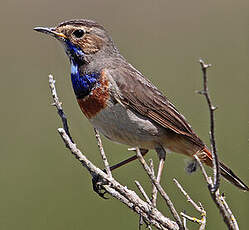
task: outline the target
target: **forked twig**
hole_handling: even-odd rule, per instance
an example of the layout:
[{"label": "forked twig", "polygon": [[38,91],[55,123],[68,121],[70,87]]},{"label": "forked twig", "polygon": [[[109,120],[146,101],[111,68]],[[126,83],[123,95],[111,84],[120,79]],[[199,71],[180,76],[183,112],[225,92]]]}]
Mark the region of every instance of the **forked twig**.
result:
[{"label": "forked twig", "polygon": [[202,164],[200,160],[197,156],[194,156],[200,166],[202,173],[208,185],[209,191],[212,198],[214,202],[218,208],[223,218],[223,219],[229,230],[239,230],[239,227],[235,218],[231,210],[226,202],[224,197],[220,195],[220,193],[218,189],[214,194],[211,190],[213,183],[211,177],[208,177],[203,165]]},{"label": "forked twig", "polygon": [[[206,225],[206,212],[201,204],[197,205],[191,198],[176,179],[172,179],[183,194],[187,199],[187,201],[191,203],[194,208],[201,214],[202,218],[200,219],[186,215],[186,213],[182,212],[181,213],[182,217],[183,217],[193,222],[200,224],[200,226],[199,230],[204,230]],[[186,226],[185,227],[186,229]]]}]

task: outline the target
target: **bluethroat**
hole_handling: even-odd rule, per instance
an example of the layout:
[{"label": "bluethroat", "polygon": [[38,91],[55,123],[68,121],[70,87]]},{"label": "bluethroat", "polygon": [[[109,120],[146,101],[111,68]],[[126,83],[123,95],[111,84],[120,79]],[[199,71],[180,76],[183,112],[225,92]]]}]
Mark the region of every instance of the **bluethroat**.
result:
[{"label": "bluethroat", "polygon": [[[132,147],[139,147],[144,155],[150,149],[155,149],[159,157],[161,166],[159,170],[162,170],[166,151],[171,151],[184,154],[192,158],[196,154],[202,162],[209,166],[212,166],[212,155],[210,151],[200,138],[196,134],[186,120],[169,100],[148,80],[125,59],[114,44],[108,33],[102,25],[90,20],[83,19],[81,20],[71,20],[60,23],[57,27],[50,28],[40,27],[36,27],[34,30],[53,36],[62,43],[69,58],[71,66],[71,81],[76,98],[81,110],[93,126],[101,132],[106,137],[112,141],[128,145]],[[220,167],[221,175],[240,189],[249,191],[249,189],[227,166],[220,162]],[[135,156],[112,167],[112,170],[137,158]]]}]

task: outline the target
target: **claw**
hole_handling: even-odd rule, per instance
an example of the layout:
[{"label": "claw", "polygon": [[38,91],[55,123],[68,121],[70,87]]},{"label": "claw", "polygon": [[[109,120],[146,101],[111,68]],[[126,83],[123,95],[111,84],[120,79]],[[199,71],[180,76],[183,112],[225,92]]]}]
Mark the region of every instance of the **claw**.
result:
[{"label": "claw", "polygon": [[103,184],[104,184],[103,180],[101,180],[99,175],[95,175],[94,177],[93,175],[92,182],[93,190],[101,197],[104,199],[110,199],[106,197],[105,198],[105,194],[108,192],[104,189]]}]

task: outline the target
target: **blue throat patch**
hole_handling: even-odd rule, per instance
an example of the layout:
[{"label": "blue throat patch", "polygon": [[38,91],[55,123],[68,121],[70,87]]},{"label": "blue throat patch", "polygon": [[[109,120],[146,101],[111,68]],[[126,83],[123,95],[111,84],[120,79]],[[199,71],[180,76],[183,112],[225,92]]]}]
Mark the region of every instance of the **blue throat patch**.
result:
[{"label": "blue throat patch", "polygon": [[82,61],[83,58],[85,54],[82,50],[73,44],[68,40],[66,42],[66,46],[67,52],[70,58],[71,66],[71,79],[74,92],[77,98],[82,98],[88,95],[97,82],[98,79],[100,75],[97,73],[92,73],[81,75],[80,76],[79,64],[77,63],[77,59]]},{"label": "blue throat patch", "polygon": [[94,73],[88,74],[81,76],[79,71],[79,67],[72,59],[71,61],[71,79],[74,91],[77,98],[82,98],[86,96],[90,93],[91,90],[97,82],[98,77],[99,79],[99,74]]}]

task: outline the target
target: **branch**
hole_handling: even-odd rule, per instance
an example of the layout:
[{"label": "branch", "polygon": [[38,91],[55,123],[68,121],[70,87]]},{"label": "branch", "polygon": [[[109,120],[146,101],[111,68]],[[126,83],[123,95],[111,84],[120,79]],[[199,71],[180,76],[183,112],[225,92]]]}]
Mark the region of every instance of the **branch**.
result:
[{"label": "branch", "polygon": [[49,78],[49,85],[53,99],[54,102],[51,104],[57,108],[58,115],[59,115],[62,121],[64,129],[72,142],[74,143],[69,131],[69,128],[67,120],[65,113],[64,113],[61,105],[63,104],[60,102],[58,97],[57,94],[55,86],[55,80],[54,80],[52,75],[50,73]]},{"label": "branch", "polygon": [[[152,182],[152,190],[151,199],[153,207],[156,207],[157,194],[157,190],[154,184]],[[151,158],[149,161],[151,172],[153,177],[155,177],[154,168],[153,160]]]},{"label": "branch", "polygon": [[219,163],[217,155],[215,139],[214,130],[214,112],[216,108],[212,104],[208,89],[207,80],[208,82],[207,75],[207,69],[212,65],[208,64],[205,64],[203,60],[201,59],[200,58],[199,63],[200,63],[203,75],[203,90],[199,92],[199,93],[204,95],[206,99],[209,109],[210,113],[210,138],[213,162],[213,173],[214,177],[213,182],[210,176],[209,178],[200,160],[196,155],[194,156],[200,166],[205,179],[208,185],[208,188],[211,196],[214,202],[220,211],[223,217],[223,219],[229,229],[234,230],[238,230],[239,228],[236,220],[231,210],[227,204],[224,197],[220,195],[219,191],[220,173]]},{"label": "branch", "polygon": [[148,204],[152,205],[152,204],[148,196],[141,185],[138,181],[135,181],[135,183],[141,193],[145,199]]},{"label": "branch", "polygon": [[95,134],[97,141],[101,156],[104,163],[105,169],[107,173],[107,174],[111,179],[112,177],[112,175],[108,161],[104,151],[102,143],[99,132],[98,130],[94,128]]},{"label": "branch", "polygon": [[214,111],[218,108],[214,106],[213,107],[211,100],[211,98],[209,94],[207,80],[208,82],[207,74],[207,70],[210,66],[211,68],[211,64],[205,64],[203,60],[201,59],[200,58],[199,63],[200,63],[203,75],[203,90],[199,92],[199,93],[204,95],[206,99],[208,106],[210,114],[210,135],[211,149],[213,165],[214,181],[212,188],[212,192],[215,193],[219,187],[220,181],[220,173],[219,162],[217,154],[216,142],[215,140],[214,121]]},{"label": "branch", "polygon": [[[81,165],[87,169],[90,174],[94,177],[97,175],[103,183],[103,186],[107,193],[121,202],[142,217],[144,221],[148,224],[154,225],[158,229],[162,230],[167,229],[172,230],[176,230],[183,229],[177,223],[166,217],[155,207],[152,206],[147,197],[145,202],[133,191],[122,185],[114,179],[111,175],[104,172],[90,161],[87,158],[77,147],[75,143],[73,143],[72,139],[68,131],[67,120],[60,103],[56,91],[55,86],[55,82],[51,74],[49,77],[49,82],[53,98],[54,104],[56,106],[58,113],[62,119],[64,128],[65,126],[67,131],[66,132],[63,128],[59,128],[58,131],[60,135],[66,146],[81,164]],[[100,138],[96,130],[96,136],[100,150],[107,172],[108,172],[109,165],[106,158]]]}]

